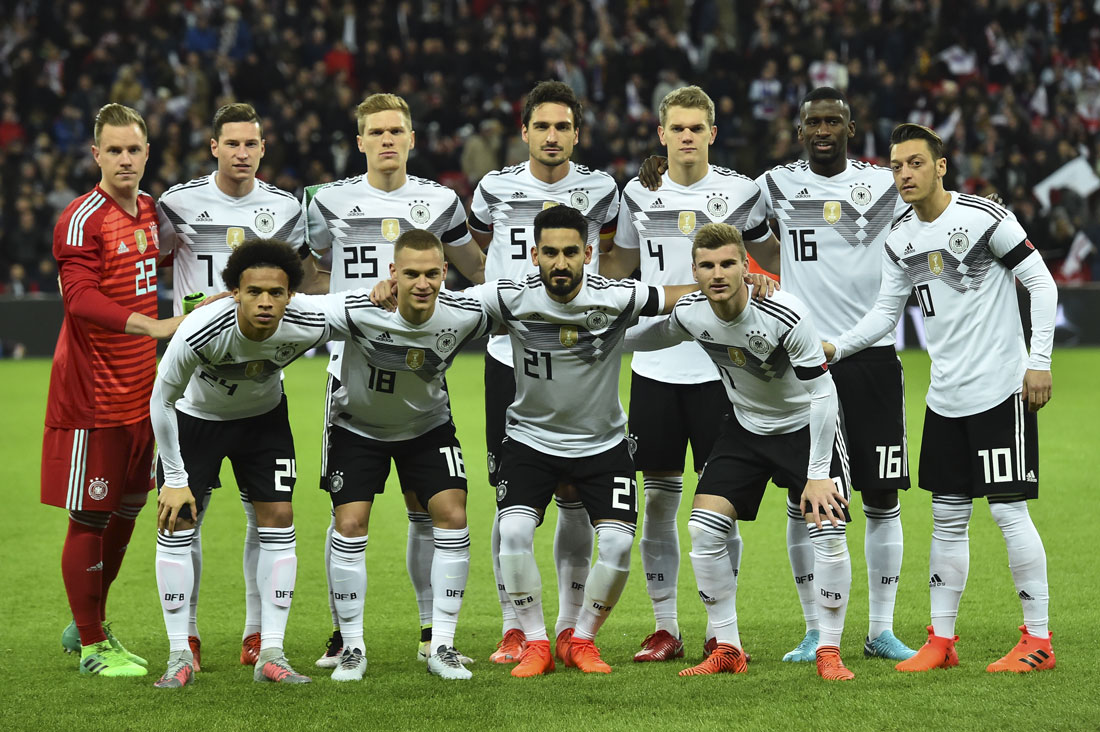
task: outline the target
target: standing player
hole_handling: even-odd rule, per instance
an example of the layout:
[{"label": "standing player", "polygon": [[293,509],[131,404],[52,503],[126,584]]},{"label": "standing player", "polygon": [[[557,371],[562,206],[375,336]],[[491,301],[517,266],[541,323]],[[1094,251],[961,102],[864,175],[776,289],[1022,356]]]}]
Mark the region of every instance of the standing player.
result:
[{"label": "standing player", "polygon": [[[366,667],[363,622],[367,574],[364,558],[373,499],[384,490],[393,459],[403,490],[428,509],[433,526],[434,554],[430,567],[432,602],[429,672],[447,679],[467,679],[471,677],[454,648],[454,634],[469,571],[470,541],[466,517],[466,478],[461,447],[456,436],[443,374],[466,342],[489,333],[494,327],[476,300],[440,292],[447,270],[442,242],[429,231],[410,229],[397,238],[388,274],[396,280],[396,313],[371,304],[367,294],[332,295],[307,299],[308,303],[322,302],[334,327],[352,340],[344,350],[346,380],[335,381],[321,479],[331,496],[335,518],[329,569],[344,650],[332,675],[334,681],[361,680]],[[386,608],[391,604],[382,600],[377,607]]]},{"label": "standing player", "polygon": [[[484,255],[467,230],[464,208],[454,191],[437,183],[407,174],[407,160],[416,140],[408,105],[401,97],[391,94],[371,94],[356,109],[359,149],[366,157],[367,174],[307,189],[305,199],[308,240],[318,256],[331,249],[332,257],[331,292],[363,287],[369,289],[385,277],[388,265],[393,261],[393,246],[400,234],[411,229],[426,229],[443,241],[446,259],[473,283],[484,282]],[[407,566],[416,596],[421,626],[417,658],[428,660],[432,611],[431,566],[434,548],[431,517],[412,491],[405,494],[410,522],[407,551]],[[325,654],[317,662],[318,666],[332,668],[339,662],[343,645],[329,576],[329,599],[334,629]],[[328,371],[331,377],[347,384],[348,378],[342,357],[342,343],[334,348]],[[334,521],[326,534],[326,567],[331,556]]]},{"label": "standing player", "polygon": [[[578,140],[584,111],[571,87],[555,80],[538,83],[527,96],[523,112],[521,134],[529,146],[529,161],[487,174],[480,182],[473,196],[469,226],[476,241],[487,250],[486,278],[518,281],[537,271],[530,260],[534,217],[549,206],[567,205],[581,212],[588,223],[588,245],[592,245],[593,257],[588,269],[596,272],[601,239],[609,242],[614,233],[620,198],[613,178],[602,171],[594,171],[570,161]],[[559,588],[559,610],[554,633],[564,649],[579,616],[592,555],[593,533],[590,519],[572,488],[557,492],[558,519],[554,543],[554,556]],[[496,486],[501,443],[505,432],[506,411],[516,397],[510,337],[501,334],[489,340],[485,361],[485,401],[486,443],[490,485]],[[515,663],[523,649],[524,636],[503,583],[498,559],[500,540],[498,519],[494,517],[491,545],[494,571],[503,619],[502,638],[490,660],[502,663]]]},{"label": "standing player", "polygon": [[[946,166],[941,140],[930,128],[902,123],[892,133],[890,167],[901,198],[911,206],[889,233],[882,257],[881,287],[872,311],[825,350],[827,355],[838,360],[869,346],[895,327],[909,294],[914,288],[924,319],[932,365],[919,468],[919,485],[932,492],[933,530],[930,554],[931,622],[928,641],[913,657],[896,664],[899,671],[920,671],[957,665],[955,623],[969,568],[968,526],[974,498],[985,497],[1005,540],[1014,583],[1023,608],[1022,638],[1011,652],[988,666],[987,671],[1024,672],[1055,667],[1048,626],[1048,590],[1045,550],[1025,503],[1038,495],[1038,446],[1036,413],[1051,397],[1050,363],[1057,295],[1052,277],[1012,213],[985,199],[943,189]],[[1014,280],[1019,279],[1030,292],[1032,330],[1030,356],[1024,342]]]},{"label": "standing player", "polygon": [[562,482],[573,485],[593,522],[598,539],[598,556],[584,583],[584,604],[570,641],[557,648],[567,666],[576,666],[586,673],[608,673],[612,670],[601,658],[592,640],[625,588],[637,514],[635,471],[623,430],[627,419],[618,400],[619,363],[625,331],[641,315],[654,315],[691,287],[655,288],[632,281],[612,281],[584,270],[592,255],[586,218],[574,208],[556,205],[536,215],[531,256],[539,271],[518,282],[498,280],[474,290],[488,313],[506,327],[512,339],[517,398],[508,409],[497,490],[502,578],[527,641],[512,675],[518,677],[537,676],[555,669],[542,612],[540,575],[533,554],[533,534],[553,493]]},{"label": "standing player", "polygon": [[631,334],[633,338],[650,340],[649,347],[693,338],[719,370],[733,410],[723,424],[698,485],[689,522],[692,541],[691,561],[717,646],[699,665],[680,672],[681,677],[748,670],[739,637],[736,610],[736,580],[728,558],[728,537],[737,520],[754,520],[769,478],[788,491],[788,501],[803,510],[803,523],[815,551],[822,643],[816,650],[818,675],[828,680],[849,680],[855,677],[842,663],[839,650],[851,582],[851,566],[845,538],[848,480],[842,431],[838,430],[837,396],[815,328],[804,303],[784,291],[762,301],[750,301],[749,290],[742,283],[748,260],[739,231],[723,223],[702,226],[694,240],[692,272],[702,291],[685,296],[675,306],[669,318],[645,326],[652,332]]},{"label": "standing player", "polygon": [[[676,518],[682,494],[685,453],[690,441],[696,473],[702,469],[728,406],[716,368],[694,343],[684,343],[660,351],[633,355],[629,430],[637,441],[636,466],[643,474],[645,492],[643,534],[639,547],[656,622],[655,632],[646,637],[634,661],[663,661],[684,656],[678,621],[676,589],[680,556]],[[709,221],[735,225],[752,242],[770,239],[762,196],[752,180],[735,172],[709,164],[709,149],[716,137],[713,102],[699,86],[688,86],[671,91],[660,103],[658,135],[668,154],[668,168],[658,192],[648,191],[637,178],[627,183],[613,249],[605,258],[600,272],[612,277],[626,277],[640,265],[642,282],[664,285],[691,283],[692,236]],[[734,523],[730,536],[729,556],[736,575],[740,564],[741,540]]]},{"label": "standing player", "polygon": [[[216,172],[173,187],[163,194],[157,204],[163,252],[173,254],[173,305],[176,315],[183,312],[183,296],[200,291],[208,295],[224,291],[221,274],[232,251],[247,239],[270,237],[298,247],[305,245],[305,223],[300,204],[294,196],[256,178],[257,171],[265,150],[261,121],[251,104],[237,103],[222,106],[214,115],[210,150],[217,162]],[[240,663],[254,666],[260,646],[260,599],[255,578],[260,545],[255,513],[242,490],[241,499],[247,516],[243,561],[246,595],[246,612]],[[189,644],[194,656],[194,668],[199,671],[201,643],[196,618],[202,567],[201,528],[210,496],[201,501],[204,507],[197,517],[191,546],[195,583],[190,595]]]},{"label": "standing player", "polygon": [[[807,160],[776,167],[756,179],[767,203],[769,217],[777,220],[780,241],[752,250],[763,261],[779,259],[784,290],[813,305],[820,334],[828,341],[852,327],[871,308],[880,278],[880,254],[892,221],[905,210],[888,169],[847,159],[847,144],[856,132],[847,99],[836,89],[824,87],[811,91],[802,100],[797,134],[805,149]],[[866,521],[865,546],[869,596],[869,627],[864,646],[864,656],[904,660],[916,653],[893,634],[893,615],[903,556],[903,539],[898,492],[909,488],[903,373],[894,346],[894,331],[889,331],[859,354],[832,369],[845,423],[854,489],[859,490]],[[808,632],[802,642],[782,659],[786,661],[812,661],[819,638],[813,549],[802,527],[802,510],[796,505],[788,504],[788,552]]]},{"label": "standing player", "polygon": [[255,513],[260,543],[257,571],[260,605],[261,647],[255,665],[254,680],[284,683],[308,683],[310,678],[295,672],[284,655],[283,641],[296,579],[296,545],[291,499],[296,477],[295,453],[281,380],[282,369],[330,336],[324,315],[290,301],[304,274],[297,252],[284,242],[260,239],[242,243],[228,258],[222,277],[233,296],[198,310],[171,342],[158,368],[150,408],[159,450],[162,484],[158,505],[156,575],[170,650],[166,672],[155,684],[158,688],[178,688],[193,680],[193,655],[188,643],[188,601],[194,585],[191,549],[198,511],[209,492],[201,490],[195,495],[188,486],[212,486],[224,457],[229,459],[239,486]]},{"label": "standing player", "polygon": [[93,155],[102,177],[94,190],[75,200],[62,213],[54,230],[53,253],[57,261],[65,314],[53,360],[45,423],[41,469],[41,502],[69,510],[69,525],[62,553],[62,573],[78,639],[67,629],[61,642],[67,647],[78,646],[81,654],[80,672],[108,676],[144,676],[146,661],[124,649],[104,623],[108,591],[118,572],[138,514],[152,485],[150,473],[154,451],[147,406],[156,366],[156,345],[150,338],[169,339],[182,318],[157,321],[157,288],[158,228],[153,200],[138,189],[148,157],[147,127],[141,116],[128,106],[108,104],[95,116]]}]

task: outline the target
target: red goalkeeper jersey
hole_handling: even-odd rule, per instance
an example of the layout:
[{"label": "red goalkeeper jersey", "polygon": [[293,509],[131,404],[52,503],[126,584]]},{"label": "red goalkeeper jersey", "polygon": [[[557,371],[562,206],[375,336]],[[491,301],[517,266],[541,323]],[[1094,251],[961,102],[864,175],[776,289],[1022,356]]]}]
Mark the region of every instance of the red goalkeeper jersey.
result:
[{"label": "red goalkeeper jersey", "polygon": [[134,311],[155,319],[157,315],[156,274],[158,253],[157,219],[153,198],[139,192],[137,217],[129,215],[100,186],[73,201],[61,215],[54,230],[53,251],[57,263],[66,314],[54,353],[45,426],[66,429],[88,429],[132,424],[147,417],[156,364],[156,342],[150,337],[124,334],[125,322]]}]

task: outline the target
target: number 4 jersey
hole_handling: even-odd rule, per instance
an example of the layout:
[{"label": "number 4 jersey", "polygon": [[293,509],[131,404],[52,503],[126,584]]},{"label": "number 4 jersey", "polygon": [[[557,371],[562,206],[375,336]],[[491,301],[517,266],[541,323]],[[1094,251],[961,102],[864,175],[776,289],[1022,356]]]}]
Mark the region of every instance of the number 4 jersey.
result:
[{"label": "number 4 jersey", "polygon": [[296,248],[305,242],[305,227],[301,206],[295,196],[257,179],[251,192],[241,197],[230,196],[219,189],[215,181],[216,172],[207,176],[174,186],[163,194],[156,205],[161,231],[162,246],[165,252],[173,252],[173,313],[182,314],[182,297],[194,292],[203,292],[208,296],[225,290],[221,274],[232,251],[247,239],[270,238],[286,241]]}]

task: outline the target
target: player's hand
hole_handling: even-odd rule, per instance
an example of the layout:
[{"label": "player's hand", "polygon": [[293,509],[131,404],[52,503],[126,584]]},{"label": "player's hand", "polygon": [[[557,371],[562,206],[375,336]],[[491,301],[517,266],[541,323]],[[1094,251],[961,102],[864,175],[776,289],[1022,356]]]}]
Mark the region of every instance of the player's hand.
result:
[{"label": "player's hand", "polygon": [[835,346],[829,342],[823,341],[822,344],[824,352],[827,362],[832,363],[836,350]]},{"label": "player's hand", "polygon": [[800,504],[808,521],[812,518],[818,529],[823,528],[822,513],[834,527],[844,518],[844,508],[848,506],[848,502],[838,491],[834,482],[829,479],[808,479],[801,496]]},{"label": "player's hand", "polygon": [[744,275],[744,280],[746,284],[752,285],[753,289],[752,298],[757,301],[762,301],[772,296],[780,287],[779,283],[773,279],[765,275],[758,273],[748,273]]},{"label": "player's hand", "polygon": [[999,205],[1004,206],[1004,201],[1002,197],[996,192],[992,192],[986,196],[986,199],[991,201]]},{"label": "player's hand", "polygon": [[667,157],[657,156],[650,156],[643,162],[639,172],[639,177],[641,184],[651,191],[656,191],[661,187],[662,179],[662,175],[668,170],[668,162]]},{"label": "player's hand", "polygon": [[197,517],[198,513],[195,499],[189,487],[185,486],[178,488],[163,486],[160,492],[157,503],[157,525],[158,529],[167,531],[168,534],[173,534],[179,513],[183,506],[189,506],[192,517]]},{"label": "player's hand", "polygon": [[1051,371],[1034,370],[1028,369],[1024,376],[1021,399],[1027,403],[1030,412],[1036,412],[1048,403],[1052,396],[1052,376]]},{"label": "player's hand", "polygon": [[377,306],[383,307],[387,310],[391,312],[395,311],[397,306],[397,284],[395,279],[387,279],[381,281],[375,285],[370,294],[371,302]]},{"label": "player's hand", "polygon": [[226,297],[230,297],[232,293],[228,292],[221,292],[207,297],[201,302],[195,306],[195,309],[208,305]]}]

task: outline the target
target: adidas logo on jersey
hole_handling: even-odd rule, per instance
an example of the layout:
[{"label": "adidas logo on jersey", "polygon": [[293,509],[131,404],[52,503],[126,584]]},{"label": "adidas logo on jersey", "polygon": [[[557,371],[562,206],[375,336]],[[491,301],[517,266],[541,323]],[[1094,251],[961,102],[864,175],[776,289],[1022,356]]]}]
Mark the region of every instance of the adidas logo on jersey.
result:
[{"label": "adidas logo on jersey", "polygon": [[903,256],[911,254],[915,251],[911,243],[907,243],[907,244],[903,252]]},{"label": "adidas logo on jersey", "polygon": [[362,216],[364,215],[360,207],[357,205],[347,213],[347,216]]},{"label": "adidas logo on jersey", "polygon": [[661,199],[659,198],[650,204],[650,209],[656,209],[665,207]]},{"label": "adidas logo on jersey", "polygon": [[1025,482],[1033,482],[1031,483],[1037,482],[1037,477],[1033,470],[1029,470],[1025,477]]},{"label": "adidas logo on jersey", "polygon": [[525,319],[529,321],[541,321],[545,319],[538,313],[533,313]]},{"label": "adidas logo on jersey", "polygon": [[511,196],[512,199],[523,199],[527,198],[526,194],[521,191],[516,191]]},{"label": "adidas logo on jersey", "polygon": [[226,363],[231,362],[235,359],[231,353],[227,353],[221,358],[220,363]]},{"label": "adidas logo on jersey", "polygon": [[713,340],[712,336],[705,330],[701,333],[700,337],[701,339],[710,341]]},{"label": "adidas logo on jersey", "polygon": [[208,212],[204,210],[196,219],[196,223],[207,222],[212,221],[212,218]]},{"label": "adidas logo on jersey", "polygon": [[120,242],[118,247],[116,251],[119,254],[125,253],[129,251],[128,247],[126,246],[124,242]]},{"label": "adidas logo on jersey", "polygon": [[379,342],[386,343],[391,343],[393,342],[392,338],[388,332],[384,332],[375,339]]},{"label": "adidas logo on jersey", "polygon": [[807,188],[804,188],[796,194],[795,193],[794,199],[802,199],[811,198]]},{"label": "adidas logo on jersey", "polygon": [[942,581],[942,580],[938,574],[932,574],[930,578],[929,587],[943,587],[946,583]]}]

